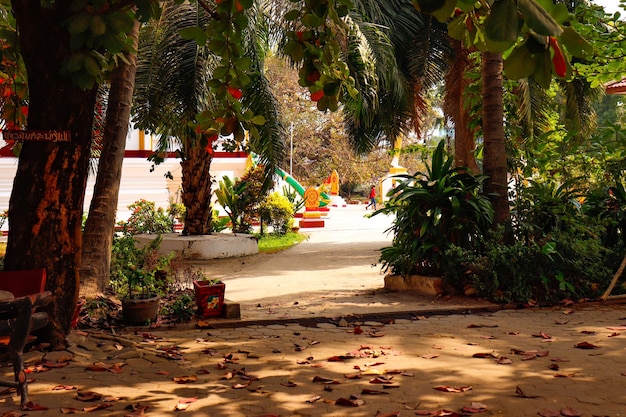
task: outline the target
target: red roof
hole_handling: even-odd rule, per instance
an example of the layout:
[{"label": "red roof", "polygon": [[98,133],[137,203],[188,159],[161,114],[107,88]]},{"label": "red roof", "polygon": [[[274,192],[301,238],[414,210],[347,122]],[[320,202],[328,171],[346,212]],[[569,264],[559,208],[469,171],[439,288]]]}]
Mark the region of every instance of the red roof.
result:
[{"label": "red roof", "polygon": [[619,81],[617,81],[611,82],[605,85],[605,88],[606,94],[622,94],[626,93],[626,78],[623,79]]}]

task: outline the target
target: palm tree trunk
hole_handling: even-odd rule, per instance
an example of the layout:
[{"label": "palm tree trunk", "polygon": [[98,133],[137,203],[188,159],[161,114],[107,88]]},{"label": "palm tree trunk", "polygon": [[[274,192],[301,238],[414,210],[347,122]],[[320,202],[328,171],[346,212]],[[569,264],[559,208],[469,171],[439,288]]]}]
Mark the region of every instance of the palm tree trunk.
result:
[{"label": "palm tree trunk", "polygon": [[[88,297],[104,291],[109,282],[109,276],[112,240],[114,230],[125,147],[132,102],[137,61],[137,55],[133,53],[126,53],[127,63],[121,62],[112,73],[105,127],[103,148],[98,166],[98,172],[88,216],[83,233],[83,244],[81,273],[81,294]],[[136,21],[132,31],[128,34],[133,43],[133,50],[137,49],[140,23]]]},{"label": "palm tree trunk", "polygon": [[505,144],[503,120],[503,61],[502,54],[486,52],[482,54],[482,69],[483,126],[484,144],[483,173],[488,177],[484,185],[484,192],[493,204],[494,210],[494,224],[502,224],[509,221],[507,162]]},{"label": "palm tree trunk", "polygon": [[446,74],[445,79],[444,110],[453,123],[455,128],[454,135],[454,148],[455,166],[460,167],[468,167],[473,174],[479,173],[479,169],[475,158],[475,143],[474,138],[475,130],[470,128],[470,122],[471,118],[469,110],[465,106],[464,97],[464,93],[469,84],[469,80],[466,74],[473,64],[469,57],[469,50],[463,47],[460,41],[452,41],[456,52],[455,59]]},{"label": "palm tree trunk", "polygon": [[212,216],[211,199],[211,178],[209,171],[212,160],[212,156],[203,148],[197,145],[191,146],[187,150],[187,158],[181,162],[182,172],[182,200],[186,210],[184,232],[189,235],[205,235],[211,233],[211,220]]}]

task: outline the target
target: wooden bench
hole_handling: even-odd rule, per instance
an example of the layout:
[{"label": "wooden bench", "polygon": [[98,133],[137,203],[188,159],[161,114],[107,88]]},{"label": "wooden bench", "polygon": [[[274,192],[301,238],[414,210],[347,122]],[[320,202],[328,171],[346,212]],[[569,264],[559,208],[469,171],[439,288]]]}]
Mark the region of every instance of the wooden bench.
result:
[{"label": "wooden bench", "polygon": [[36,310],[51,302],[52,294],[48,291],[44,291],[46,279],[45,268],[36,270],[8,271],[0,272],[0,345],[0,349],[6,351],[13,366],[14,380],[8,381],[0,380],[0,386],[16,388],[19,394],[22,406],[28,402],[28,386],[26,374],[24,370],[23,351],[29,340],[29,336],[32,331],[42,328],[48,323],[48,313]]}]

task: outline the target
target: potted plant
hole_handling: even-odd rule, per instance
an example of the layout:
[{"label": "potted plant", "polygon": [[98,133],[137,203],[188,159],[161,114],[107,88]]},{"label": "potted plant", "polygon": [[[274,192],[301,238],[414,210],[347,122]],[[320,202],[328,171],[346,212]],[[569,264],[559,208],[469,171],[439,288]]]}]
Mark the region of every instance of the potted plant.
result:
[{"label": "potted plant", "polygon": [[193,283],[195,294],[196,304],[198,308],[198,315],[202,317],[218,317],[222,315],[224,305],[225,283],[218,279],[211,279],[207,277],[200,271],[196,271],[194,275]]},{"label": "potted plant", "polygon": [[167,273],[172,255],[159,255],[158,250],[162,239],[160,236],[145,246],[138,246],[132,234],[114,238],[111,263],[111,284],[121,298],[123,319],[130,324],[145,324],[156,319],[159,311],[160,297],[157,292],[157,288],[167,277]]}]

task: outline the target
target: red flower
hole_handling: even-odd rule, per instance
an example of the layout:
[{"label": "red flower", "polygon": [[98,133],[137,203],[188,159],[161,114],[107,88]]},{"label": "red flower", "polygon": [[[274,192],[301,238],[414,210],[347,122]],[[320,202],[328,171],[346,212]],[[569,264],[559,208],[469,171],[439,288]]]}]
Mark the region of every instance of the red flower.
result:
[{"label": "red flower", "polygon": [[242,98],[243,94],[241,90],[232,87],[228,87],[227,89],[230,95],[236,99],[238,100]]},{"label": "red flower", "polygon": [[565,77],[567,70],[566,61],[564,55],[559,46],[557,39],[553,37],[549,37],[549,43],[551,48],[553,49],[554,53],[552,60],[554,66],[555,72],[559,77]]},{"label": "red flower", "polygon": [[310,93],[311,100],[315,102],[319,101],[324,95],[324,94],[323,90],[319,90],[319,91]]}]

